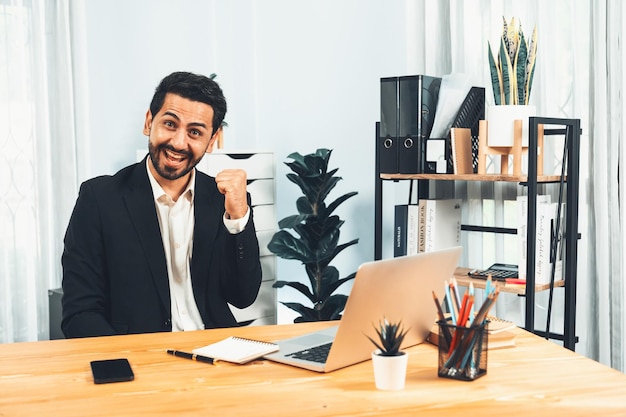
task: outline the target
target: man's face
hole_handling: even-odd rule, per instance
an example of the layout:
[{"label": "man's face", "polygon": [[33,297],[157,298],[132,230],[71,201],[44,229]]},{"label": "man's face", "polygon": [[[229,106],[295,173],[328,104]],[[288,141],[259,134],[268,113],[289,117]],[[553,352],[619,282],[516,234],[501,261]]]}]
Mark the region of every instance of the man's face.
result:
[{"label": "man's face", "polygon": [[148,110],[146,117],[143,133],[149,137],[149,153],[152,164],[159,176],[166,180],[176,180],[186,176],[201,159],[206,151],[210,152],[217,136],[212,134],[213,130],[212,122],[214,113],[212,107],[204,103],[188,100],[177,95],[168,93],[160,110],[155,116]]}]

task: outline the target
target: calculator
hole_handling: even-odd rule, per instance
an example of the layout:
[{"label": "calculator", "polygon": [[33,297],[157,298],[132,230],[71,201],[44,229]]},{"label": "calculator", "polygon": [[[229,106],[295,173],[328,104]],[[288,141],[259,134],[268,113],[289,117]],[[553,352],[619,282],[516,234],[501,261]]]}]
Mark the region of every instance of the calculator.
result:
[{"label": "calculator", "polygon": [[486,279],[491,274],[492,280],[505,280],[508,278],[518,278],[518,265],[495,263],[488,268],[483,270],[475,269],[468,272],[468,275],[473,278]]}]

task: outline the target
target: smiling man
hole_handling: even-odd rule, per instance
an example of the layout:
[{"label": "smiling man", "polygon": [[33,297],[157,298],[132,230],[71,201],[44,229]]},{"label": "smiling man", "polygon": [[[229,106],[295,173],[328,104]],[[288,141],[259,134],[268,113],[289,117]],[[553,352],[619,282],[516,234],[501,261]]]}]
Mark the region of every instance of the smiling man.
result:
[{"label": "smiling man", "polygon": [[143,132],[149,139],[149,154],[142,162],[126,167],[114,175],[97,177],[83,183],[66,232],[62,257],[63,277],[63,314],[62,329],[66,337],[80,337],[134,333],[193,330],[237,325],[228,305],[244,308],[253,303],[257,296],[261,280],[259,252],[244,170],[223,170],[214,178],[194,169],[204,154],[212,151],[226,112],[226,102],[219,86],[208,77],[185,72],[176,72],[164,78],[156,89],[144,122]]}]

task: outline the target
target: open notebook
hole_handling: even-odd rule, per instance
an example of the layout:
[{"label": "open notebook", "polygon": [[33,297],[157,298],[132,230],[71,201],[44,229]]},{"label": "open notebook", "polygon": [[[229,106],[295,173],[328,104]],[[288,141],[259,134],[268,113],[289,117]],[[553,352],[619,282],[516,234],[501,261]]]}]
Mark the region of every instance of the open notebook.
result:
[{"label": "open notebook", "polygon": [[277,351],[280,347],[276,344],[262,341],[232,336],[217,342],[193,350],[194,354],[214,359],[219,360],[242,364],[263,356],[263,355]]},{"label": "open notebook", "polygon": [[385,317],[391,322],[402,321],[404,327],[409,329],[402,346],[404,348],[421,343],[426,339],[435,320],[437,312],[432,299],[432,291],[442,288],[444,281],[452,277],[462,251],[461,247],[454,247],[449,249],[364,263],[359,268],[343,314],[338,326],[334,326],[324,330],[277,342],[280,347],[279,351],[265,356],[267,359],[319,372],[328,372],[369,359],[375,347],[365,335],[376,338],[374,326]]}]

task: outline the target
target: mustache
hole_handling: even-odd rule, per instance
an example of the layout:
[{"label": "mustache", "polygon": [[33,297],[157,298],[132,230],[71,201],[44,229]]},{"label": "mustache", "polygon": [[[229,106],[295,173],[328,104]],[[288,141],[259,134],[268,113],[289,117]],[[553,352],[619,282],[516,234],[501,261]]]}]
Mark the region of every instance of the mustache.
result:
[{"label": "mustache", "polygon": [[159,148],[164,149],[166,149],[176,153],[181,154],[187,157],[188,158],[192,158],[192,154],[189,150],[179,149],[174,148],[171,144],[163,144],[159,146]]}]

